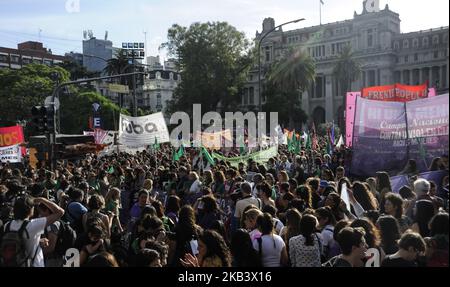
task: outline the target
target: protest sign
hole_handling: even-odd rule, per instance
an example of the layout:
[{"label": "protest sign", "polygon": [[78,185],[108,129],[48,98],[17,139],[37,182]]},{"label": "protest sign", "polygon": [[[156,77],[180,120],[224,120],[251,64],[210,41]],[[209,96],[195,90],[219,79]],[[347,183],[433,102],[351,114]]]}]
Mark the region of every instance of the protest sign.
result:
[{"label": "protest sign", "polygon": [[167,127],[163,114],[160,112],[155,114],[139,117],[133,117],[120,114],[119,135],[119,139],[120,143],[129,147],[141,147],[154,144],[156,139],[158,143],[170,142],[170,139]]},{"label": "protest sign", "polygon": [[8,162],[13,163],[20,163],[22,160],[22,155],[20,145],[16,144],[18,145],[14,145],[5,147],[0,147],[0,161],[4,163]]}]

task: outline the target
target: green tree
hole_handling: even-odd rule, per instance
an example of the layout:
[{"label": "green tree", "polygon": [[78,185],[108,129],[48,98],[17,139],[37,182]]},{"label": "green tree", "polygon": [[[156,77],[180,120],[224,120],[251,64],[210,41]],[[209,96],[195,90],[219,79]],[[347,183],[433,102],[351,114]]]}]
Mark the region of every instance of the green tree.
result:
[{"label": "green tree", "polygon": [[194,23],[188,28],[175,24],[168,30],[168,41],[161,46],[167,48],[170,56],[175,58],[181,74],[181,81],[174,93],[173,100],[169,103],[168,112],[183,110],[191,113],[193,103],[201,103],[203,112],[216,110],[219,104],[223,110],[227,110],[236,104],[239,99],[239,92],[245,83],[247,71],[250,67],[253,61],[249,42],[246,38],[244,33],[240,32],[225,22],[210,22],[206,23]]},{"label": "green tree", "polygon": [[118,124],[120,113],[125,114],[130,114],[126,111],[122,110],[108,99],[100,94],[95,92],[85,92],[81,93],[75,92],[68,94],[64,94],[61,98],[61,129],[62,133],[75,134],[81,134],[84,130],[88,130],[89,126],[89,118],[93,115],[92,104],[96,103],[100,104],[99,114],[102,122],[102,128],[106,130],[118,130]]},{"label": "green tree", "polygon": [[70,60],[65,60],[64,62],[57,64],[57,65],[61,67],[70,73],[70,79],[73,81],[84,78],[91,78],[99,75],[98,74],[98,73],[86,71],[88,70],[83,66],[74,61]]},{"label": "green tree", "polygon": [[[344,99],[343,107],[345,110],[346,104],[346,93],[351,91],[351,83],[357,80],[361,73],[361,67],[360,62],[356,60],[352,51],[351,46],[345,46],[340,55],[336,64],[333,69],[333,75],[337,80],[339,88],[339,93]],[[339,121],[339,125],[344,132],[345,130],[345,121],[340,118]]]},{"label": "green tree", "polygon": [[[19,121],[31,122],[31,108],[36,105],[43,105],[46,97],[51,95],[56,85],[55,79],[59,77],[59,82],[69,82],[69,72],[58,66],[51,67],[39,64],[30,64],[18,70],[8,69],[0,69],[0,100],[2,104],[0,106],[0,126],[8,126],[16,124]],[[88,127],[88,120],[90,115],[92,115],[92,103],[97,102],[102,106],[101,113],[105,129],[112,129],[117,125],[119,113],[119,108],[106,98],[95,92],[80,92],[78,87],[71,86],[60,93],[61,133],[80,133]],[[25,136],[30,135],[30,126],[25,127]]]},{"label": "green tree", "polygon": [[284,108],[282,113],[288,116],[289,128],[294,128],[295,122],[300,120],[302,123],[306,122],[304,111],[301,108],[300,93],[306,90],[315,80],[315,65],[313,59],[308,55],[299,49],[292,49],[287,51],[286,55],[272,65],[268,74],[268,80],[267,87],[272,86],[272,93],[267,93],[267,104],[273,107],[277,107],[279,105]]},{"label": "green tree", "polygon": [[57,66],[51,67],[39,64],[29,64],[18,70],[10,69],[0,69],[0,98],[1,102],[0,109],[0,124],[5,126],[15,124],[19,121],[27,120],[31,118],[31,107],[43,104],[46,97],[50,96],[56,84],[56,77],[61,81],[69,81],[69,73],[62,68]]}]

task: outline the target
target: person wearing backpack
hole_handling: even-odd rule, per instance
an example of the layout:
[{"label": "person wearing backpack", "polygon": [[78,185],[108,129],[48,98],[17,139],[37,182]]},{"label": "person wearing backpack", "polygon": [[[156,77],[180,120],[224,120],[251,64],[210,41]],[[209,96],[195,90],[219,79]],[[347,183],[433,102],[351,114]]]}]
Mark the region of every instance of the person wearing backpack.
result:
[{"label": "person wearing backpack", "polygon": [[[45,237],[48,241],[48,245],[42,248],[44,256],[45,266],[48,267],[62,267],[64,261],[64,257],[68,249],[73,247],[75,243],[77,236],[76,232],[71,228],[69,224],[61,220],[59,220],[48,226],[47,226],[41,239]],[[38,207],[39,217],[46,217],[51,215],[52,211],[44,204],[40,204]]]},{"label": "person wearing backpack", "polygon": [[84,193],[82,189],[74,188],[69,191],[70,203],[67,205],[66,212],[67,219],[70,223],[73,229],[79,234],[84,232],[82,220],[84,214],[88,212],[87,208],[82,204],[84,197]]},{"label": "person wearing backpack", "polygon": [[[0,264],[3,266],[20,267],[45,267],[43,253],[40,245],[41,241],[41,236],[44,232],[45,228],[52,224],[63,216],[64,210],[54,203],[44,198],[35,198],[34,200],[30,197],[20,197],[15,200],[13,211],[14,215],[14,219],[6,224],[4,228],[4,233],[1,242]],[[34,206],[42,204],[51,209],[52,214],[48,216],[29,220],[33,214]]]}]

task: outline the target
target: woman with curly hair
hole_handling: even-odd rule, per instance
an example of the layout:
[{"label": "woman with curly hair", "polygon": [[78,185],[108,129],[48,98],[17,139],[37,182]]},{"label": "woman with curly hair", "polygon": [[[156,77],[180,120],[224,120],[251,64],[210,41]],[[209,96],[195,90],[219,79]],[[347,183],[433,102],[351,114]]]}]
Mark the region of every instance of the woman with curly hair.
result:
[{"label": "woman with curly hair", "polygon": [[[376,226],[368,219],[364,218],[360,218],[353,221],[350,226],[354,228],[359,227],[364,228],[365,234],[365,240],[369,248],[367,252],[369,254],[374,254],[374,262],[370,266],[378,267],[381,266],[381,262],[384,260],[385,254],[384,250],[381,246],[381,240],[380,233]],[[365,263],[369,263],[367,259],[362,263],[368,267],[370,267]]]},{"label": "woman with curly hair", "polygon": [[212,230],[206,230],[200,234],[198,242],[198,256],[196,257],[188,253],[183,260],[181,258],[181,264],[186,267],[231,267],[231,254],[229,249],[221,235],[217,232]]},{"label": "woman with curly hair", "polygon": [[392,193],[388,193],[385,195],[384,206],[384,210],[385,214],[390,215],[396,218],[399,224],[400,232],[403,233],[409,228],[412,223],[410,219],[405,215],[404,216],[404,211],[403,204],[404,206],[404,201],[400,195]]},{"label": "woman with curly hair", "polygon": [[377,221],[377,227],[380,231],[381,239],[381,245],[383,249],[387,255],[393,254],[397,252],[399,248],[398,245],[398,241],[401,237],[400,230],[397,219],[390,215],[385,215],[380,217]]},{"label": "woman with curly hair", "polygon": [[186,253],[195,253],[196,251],[191,249],[191,244],[197,240],[199,235],[201,231],[201,226],[196,225],[195,212],[193,208],[189,205],[185,205],[180,209],[178,222],[175,227],[174,234],[170,239],[169,248],[169,258],[170,266],[181,266],[180,259],[184,257]]},{"label": "woman with curly hair", "polygon": [[376,199],[363,183],[357,181],[355,182],[354,182],[352,187],[353,195],[354,195],[356,199],[366,211],[373,210],[377,210],[378,208],[378,203]]}]

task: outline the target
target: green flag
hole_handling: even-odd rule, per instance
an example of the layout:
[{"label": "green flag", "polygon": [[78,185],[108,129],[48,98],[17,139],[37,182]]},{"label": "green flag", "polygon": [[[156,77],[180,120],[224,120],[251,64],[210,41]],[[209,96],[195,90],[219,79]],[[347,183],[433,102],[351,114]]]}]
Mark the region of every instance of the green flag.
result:
[{"label": "green flag", "polygon": [[307,134],[306,147],[305,145],[306,149],[310,150],[312,146],[311,137],[309,133]]},{"label": "green flag", "polygon": [[155,138],[155,143],[153,145],[153,149],[155,150],[159,150],[160,148],[160,146],[158,142],[156,136]]},{"label": "green flag", "polygon": [[178,161],[184,154],[184,147],[182,144],[179,149],[177,150],[179,151],[174,152],[173,155],[173,161]]},{"label": "green flag", "polygon": [[114,167],[112,166],[110,166],[107,172],[110,174],[114,173]]},{"label": "green flag", "polygon": [[241,136],[240,140],[241,138],[241,143],[239,148],[240,154],[241,156],[245,154],[245,143],[243,138]]},{"label": "green flag", "polygon": [[215,163],[213,158],[206,148],[202,146],[201,148],[201,152],[202,154],[205,158],[210,164],[210,165],[214,165]]}]

